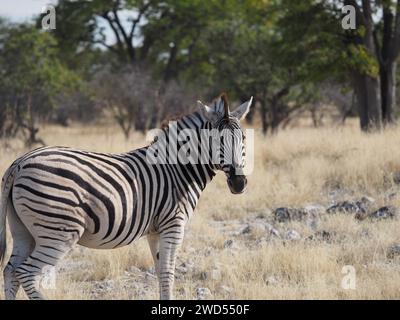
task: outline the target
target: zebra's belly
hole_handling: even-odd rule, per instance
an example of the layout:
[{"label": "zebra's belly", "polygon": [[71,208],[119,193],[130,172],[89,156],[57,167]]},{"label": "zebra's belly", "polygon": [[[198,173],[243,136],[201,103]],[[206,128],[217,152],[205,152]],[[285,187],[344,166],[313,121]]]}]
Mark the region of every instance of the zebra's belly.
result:
[{"label": "zebra's belly", "polygon": [[135,236],[133,234],[124,241],[121,241],[121,238],[111,241],[106,241],[100,237],[99,237],[91,232],[86,230],[83,234],[78,242],[78,244],[88,248],[99,249],[110,249],[119,248],[130,244],[143,236],[145,236],[148,232],[141,233]]},{"label": "zebra's belly", "polygon": [[117,246],[119,245],[118,244],[113,242],[105,243],[104,244],[104,240],[103,240],[92,233],[88,231],[85,231],[78,242],[78,244],[88,248],[99,249],[110,249],[124,246],[126,244]]}]

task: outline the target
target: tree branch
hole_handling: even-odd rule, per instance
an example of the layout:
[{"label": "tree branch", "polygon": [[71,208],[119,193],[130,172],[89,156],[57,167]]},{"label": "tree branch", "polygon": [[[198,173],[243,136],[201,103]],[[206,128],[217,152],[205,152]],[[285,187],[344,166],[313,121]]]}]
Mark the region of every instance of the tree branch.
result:
[{"label": "tree branch", "polygon": [[93,43],[102,45],[111,51],[115,53],[119,53],[119,51],[115,49],[115,47],[109,45],[103,40],[95,40]]},{"label": "tree branch", "polygon": [[392,61],[396,60],[400,53],[400,0],[397,1],[396,10],[396,14],[394,31],[393,38],[394,44],[394,48],[393,48],[391,57]]},{"label": "tree branch", "polygon": [[132,42],[134,34],[137,24],[139,23],[142,17],[151,5],[152,3],[153,2],[149,1],[140,8],[138,14],[137,18],[132,21],[132,25],[131,30],[129,34],[129,38],[130,38]]},{"label": "tree branch", "polygon": [[115,26],[112,19],[108,16],[108,12],[106,12],[101,15],[102,19],[103,18],[107,21],[115,36],[117,41],[117,44],[120,54],[122,54],[124,50],[123,45],[119,32]]},{"label": "tree branch", "polygon": [[113,18],[113,22],[115,22],[125,42],[128,52],[128,54],[133,63],[134,59],[135,61],[135,51],[133,47],[132,41],[132,37],[131,39],[126,32],[122,24],[118,15],[117,6],[114,6],[113,10],[112,8]]},{"label": "tree branch", "polygon": [[382,52],[382,49],[380,45],[378,37],[377,32],[375,29],[373,32],[373,38],[375,46],[376,54],[378,60],[381,65],[384,64],[384,60]]},{"label": "tree branch", "polygon": [[372,11],[371,4],[370,0],[362,0],[363,16],[364,14],[365,19],[369,22],[373,21],[372,16]]}]

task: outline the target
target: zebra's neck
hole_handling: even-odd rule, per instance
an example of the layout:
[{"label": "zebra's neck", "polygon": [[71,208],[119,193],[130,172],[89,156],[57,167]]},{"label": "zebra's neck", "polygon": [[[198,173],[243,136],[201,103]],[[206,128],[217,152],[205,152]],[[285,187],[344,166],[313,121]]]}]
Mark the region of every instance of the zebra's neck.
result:
[{"label": "zebra's neck", "polygon": [[[180,166],[189,171],[192,170],[196,173],[198,173],[193,175],[198,178],[196,182],[200,186],[202,191],[203,191],[206,186],[213,178],[216,174],[216,166],[212,163],[209,150],[201,150],[201,152],[206,152],[208,161],[206,163],[202,163],[199,156],[198,164],[180,164]],[[178,132],[182,129],[192,129],[196,136],[197,142],[202,143],[201,130],[209,130],[212,128],[210,123],[202,118],[201,114],[197,112],[193,113],[183,117],[177,121],[178,127]]]},{"label": "zebra's neck", "polygon": [[[212,180],[216,173],[216,166],[212,163],[211,158],[207,161],[199,161],[184,163],[180,160],[178,154],[170,151],[169,147],[167,147],[168,156],[164,157],[169,160],[162,167],[168,166],[171,173],[174,177],[177,188],[178,198],[186,197],[193,210],[202,192],[208,183]],[[211,130],[211,124],[202,117],[200,113],[195,112],[175,120],[163,129],[163,134],[158,135],[158,139],[155,143],[168,146],[173,143],[178,144],[175,151],[180,150],[182,142],[178,142],[178,137],[183,130],[189,129],[192,135],[191,139],[197,139],[197,143],[201,143],[201,138],[202,130]],[[175,157],[176,161],[170,161],[169,156]],[[209,149],[205,151],[209,154]],[[193,148],[192,144],[189,148]]]},{"label": "zebra's neck", "polygon": [[[207,130],[211,130],[212,127],[210,122],[206,121],[199,112],[194,112],[173,121],[172,125],[166,127],[164,130],[166,139],[175,138],[184,130],[189,129],[193,135],[190,139],[195,139],[199,145],[202,140],[202,131]],[[206,152],[208,161],[206,162],[200,161],[201,154],[198,154],[199,157],[195,164],[190,162],[185,164],[178,160],[178,165],[181,169],[181,170],[192,174],[193,178],[192,182],[200,186],[203,191],[205,187],[212,179],[216,173],[216,166],[211,162],[211,158],[209,156],[209,150],[201,150],[201,152]],[[192,153],[195,145],[189,144]],[[171,133],[172,128],[176,129],[177,132]]]}]

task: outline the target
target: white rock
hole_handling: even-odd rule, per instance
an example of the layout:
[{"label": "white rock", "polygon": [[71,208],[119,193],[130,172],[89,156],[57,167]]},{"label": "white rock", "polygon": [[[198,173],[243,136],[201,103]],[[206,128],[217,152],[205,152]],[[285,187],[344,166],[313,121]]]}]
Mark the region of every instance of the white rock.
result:
[{"label": "white rock", "polygon": [[203,300],[210,299],[212,296],[211,292],[209,288],[197,288],[196,291],[197,299],[199,300]]},{"label": "white rock", "polygon": [[276,285],[278,282],[279,281],[275,278],[277,277],[271,276],[269,276],[266,280],[266,285]]},{"label": "white rock", "polygon": [[274,229],[273,225],[270,224],[265,222],[264,224],[265,228],[267,231],[272,231],[270,230]]},{"label": "white rock", "polygon": [[272,235],[277,236],[279,237],[280,235],[279,236],[279,231],[272,225],[268,223],[264,223],[265,228],[266,232]]},{"label": "white rock", "polygon": [[323,206],[317,205],[308,205],[304,207],[304,210],[308,212],[309,214],[314,215],[318,214],[325,211],[325,208]]},{"label": "white rock", "polygon": [[127,271],[130,273],[139,274],[143,272],[140,270],[141,269],[135,266],[131,266],[129,267],[128,267]]},{"label": "white rock", "polygon": [[250,230],[252,233],[261,234],[265,233],[266,232],[266,228],[265,224],[264,224],[260,222],[254,222],[250,224]]},{"label": "white rock", "polygon": [[273,228],[269,231],[271,235],[275,237],[280,238],[280,234],[278,230],[274,228]]},{"label": "white rock", "polygon": [[287,240],[293,241],[296,240],[300,240],[301,238],[300,234],[295,230],[292,229],[290,230],[286,233],[285,238]]},{"label": "white rock", "polygon": [[187,247],[186,249],[188,253],[195,253],[197,250],[193,247]]},{"label": "white rock", "polygon": [[149,272],[146,272],[145,277],[145,279],[157,279],[157,276],[154,275]]},{"label": "white rock", "polygon": [[375,199],[371,197],[367,196],[363,196],[360,201],[366,204],[370,204],[375,203]]}]

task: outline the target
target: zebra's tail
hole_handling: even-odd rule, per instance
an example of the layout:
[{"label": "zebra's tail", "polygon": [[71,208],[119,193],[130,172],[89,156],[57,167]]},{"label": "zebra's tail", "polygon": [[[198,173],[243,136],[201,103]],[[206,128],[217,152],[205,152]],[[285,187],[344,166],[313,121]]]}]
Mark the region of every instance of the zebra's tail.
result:
[{"label": "zebra's tail", "polygon": [[16,163],[14,163],[5,173],[2,179],[1,189],[0,208],[0,267],[2,267],[4,259],[6,252],[7,245],[6,238],[6,219],[8,203],[10,199],[10,195],[15,177],[15,173]]}]

